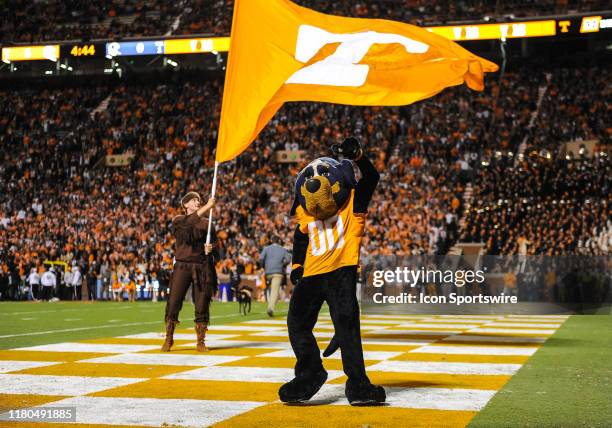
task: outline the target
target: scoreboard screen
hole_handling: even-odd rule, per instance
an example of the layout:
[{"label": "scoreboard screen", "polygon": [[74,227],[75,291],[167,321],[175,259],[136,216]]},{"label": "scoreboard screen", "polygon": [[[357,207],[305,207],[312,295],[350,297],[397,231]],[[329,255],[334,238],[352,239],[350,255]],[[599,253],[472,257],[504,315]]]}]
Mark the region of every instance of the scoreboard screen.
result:
[{"label": "scoreboard screen", "polygon": [[56,61],[60,56],[60,45],[42,45],[40,46],[29,46],[7,47],[2,48],[2,61],[7,62],[16,61],[47,60]]},{"label": "scoreboard screen", "polygon": [[156,41],[141,41],[119,42],[114,42],[106,43],[106,57],[125,56],[152,55],[165,54],[163,39]]},{"label": "scoreboard screen", "polygon": [[546,21],[536,21],[516,22],[496,24],[473,24],[453,26],[430,27],[425,29],[448,39],[456,41],[477,40],[500,39],[534,37],[543,37],[556,35],[555,19]]},{"label": "scoreboard screen", "polygon": [[219,37],[215,38],[205,38],[183,39],[170,39],[165,41],[165,54],[180,54],[203,53],[211,52],[215,51],[220,52],[225,52],[229,51],[230,39],[229,37]]},{"label": "scoreboard screen", "polygon": [[229,50],[229,37],[221,37],[217,38],[170,39],[165,40],[149,41],[106,42],[105,53],[107,57],[148,55],[205,53],[214,51],[221,52],[225,52]]}]

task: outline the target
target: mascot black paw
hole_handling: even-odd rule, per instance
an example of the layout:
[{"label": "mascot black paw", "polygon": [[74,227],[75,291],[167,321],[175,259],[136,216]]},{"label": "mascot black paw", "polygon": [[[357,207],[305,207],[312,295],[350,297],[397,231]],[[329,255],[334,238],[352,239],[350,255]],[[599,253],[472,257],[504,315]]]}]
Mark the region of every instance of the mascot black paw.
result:
[{"label": "mascot black paw", "polygon": [[300,403],[311,399],[320,389],[327,379],[328,375],[326,371],[322,369],[314,375],[306,375],[294,378],[293,380],[281,386],[279,390],[279,397],[282,402],[289,403]]},{"label": "mascot black paw", "polygon": [[[379,179],[379,174],[364,154],[359,141],[354,138],[347,138],[341,144],[332,146],[332,153],[344,159],[340,160],[327,157],[318,158],[308,164],[298,175],[295,186],[295,197],[291,212],[297,222],[294,238],[291,280],[295,287],[291,298],[287,321],[290,341],[297,360],[295,368],[295,379],[281,387],[278,394],[283,402],[300,402],[310,399],[320,388],[328,377],[322,365],[321,354],[313,332],[322,303],[327,302],[336,333],[324,355],[329,355],[340,347],[344,371],[348,378],[346,389],[347,397],[352,404],[365,405],[385,402],[384,389],[371,384],[366,374],[361,342],[359,310],[356,294],[357,272],[361,239],[364,234],[367,209]],[[355,180],[354,163],[361,170],[361,180]]]},{"label": "mascot black paw", "polygon": [[349,137],[344,140],[341,145],[332,145],[331,149],[333,154],[337,156],[341,156],[348,159],[353,160],[357,160],[362,156],[363,152],[360,144],[358,140],[353,137]]}]

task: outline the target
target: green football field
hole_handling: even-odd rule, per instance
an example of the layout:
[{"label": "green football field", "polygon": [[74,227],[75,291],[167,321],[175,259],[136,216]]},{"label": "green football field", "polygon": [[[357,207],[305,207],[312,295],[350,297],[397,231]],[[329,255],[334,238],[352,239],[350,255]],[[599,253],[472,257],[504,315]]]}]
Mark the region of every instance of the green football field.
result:
[{"label": "green football field", "polygon": [[612,315],[575,315],[568,319],[564,324],[521,369],[472,421],[469,427],[608,427],[612,426]]},{"label": "green football field", "polygon": [[[120,302],[57,302],[53,303],[9,302],[0,302],[0,349],[6,349],[52,343],[134,334],[152,331],[163,331],[165,302],[138,302],[134,303]],[[246,316],[239,315],[237,303],[214,303],[211,307],[211,323],[228,323],[267,318],[265,303],[254,302],[250,314]],[[180,315],[181,328],[193,327],[194,306],[190,303],[185,303]],[[277,317],[286,316],[288,304],[281,303],[276,306]]]},{"label": "green football field", "polygon": [[[546,342],[475,417],[469,426],[476,427],[612,427],[612,315],[592,316],[572,316]],[[164,303],[114,303],[108,302],[4,303],[0,304],[0,349],[7,349],[53,343],[110,337],[163,330]],[[211,310],[213,325],[267,318],[265,303],[254,303],[251,315],[239,316],[236,303],[214,303]],[[186,303],[181,313],[182,328],[192,327],[193,306]],[[287,304],[281,304],[277,309],[277,320],[286,317]]]}]

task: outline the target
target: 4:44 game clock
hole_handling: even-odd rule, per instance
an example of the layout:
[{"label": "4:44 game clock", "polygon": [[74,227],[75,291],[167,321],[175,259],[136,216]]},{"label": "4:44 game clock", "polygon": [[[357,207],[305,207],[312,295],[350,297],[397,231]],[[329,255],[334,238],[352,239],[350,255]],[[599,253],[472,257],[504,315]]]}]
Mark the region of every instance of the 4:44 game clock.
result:
[{"label": "4:44 game clock", "polygon": [[81,46],[77,45],[73,46],[70,52],[72,56],[94,56],[95,54],[95,45],[91,44],[89,45],[85,45]]},{"label": "4:44 game clock", "polygon": [[87,57],[98,57],[104,55],[104,45],[97,44],[93,43],[87,43],[83,44],[75,44],[64,46],[63,49],[65,49],[62,56],[69,56],[74,58]]}]

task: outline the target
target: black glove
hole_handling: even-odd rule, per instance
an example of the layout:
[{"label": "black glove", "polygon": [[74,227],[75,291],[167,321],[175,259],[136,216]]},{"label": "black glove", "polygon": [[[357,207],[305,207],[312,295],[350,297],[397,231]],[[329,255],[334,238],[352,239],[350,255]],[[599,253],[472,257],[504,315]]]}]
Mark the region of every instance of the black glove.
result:
[{"label": "black glove", "polygon": [[297,284],[302,278],[304,271],[304,267],[300,266],[291,271],[290,278],[291,281],[294,286],[298,285]]},{"label": "black glove", "polygon": [[339,145],[332,145],[331,148],[332,153],[336,156],[342,155],[342,156],[351,160],[355,160],[362,156],[362,150],[361,145],[358,139],[354,137],[348,137]]}]

